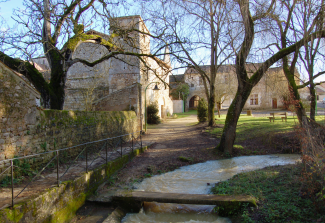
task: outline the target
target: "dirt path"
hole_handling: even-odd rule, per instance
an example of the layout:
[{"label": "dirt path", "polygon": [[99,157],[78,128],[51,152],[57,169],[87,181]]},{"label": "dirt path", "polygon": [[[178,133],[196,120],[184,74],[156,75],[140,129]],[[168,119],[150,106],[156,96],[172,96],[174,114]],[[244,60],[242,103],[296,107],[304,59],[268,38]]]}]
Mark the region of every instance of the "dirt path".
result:
[{"label": "dirt path", "polygon": [[[153,175],[170,171],[182,166],[205,161],[222,158],[216,154],[214,149],[217,144],[217,139],[208,134],[204,130],[207,124],[197,124],[197,118],[195,114],[188,117],[177,119],[169,119],[164,123],[154,126],[149,127],[146,135],[144,135],[143,140],[146,143],[154,143],[147,151],[136,157],[121,170],[111,179],[111,183],[98,192],[100,193],[117,188],[132,187],[132,183],[141,180],[146,177]],[[180,156],[190,158],[190,162],[184,162],[179,159]]]},{"label": "dirt path", "polygon": [[[149,126],[147,134],[143,138],[144,144],[153,144],[148,150],[136,157],[110,179],[102,188],[98,190],[97,195],[90,200],[100,200],[101,196],[111,190],[124,189],[133,189],[133,184],[140,181],[145,178],[154,175],[174,170],[179,167],[205,161],[225,158],[214,149],[220,140],[205,132],[207,123],[197,124],[197,115],[192,115],[188,117],[177,119],[169,119],[164,123],[159,125]],[[234,148],[234,156],[258,154],[263,154],[282,153],[282,148],[275,148],[271,145],[264,146],[260,140],[254,139],[249,142],[242,142],[246,146],[244,150],[239,150]],[[96,222],[93,220],[88,217],[93,215],[100,216],[104,220],[114,207],[105,207],[107,212],[103,214],[90,214],[83,210],[101,210],[100,208],[94,207],[92,202],[86,204],[77,214],[74,222],[81,223]],[[193,159],[189,162],[182,162],[179,158],[180,156]],[[261,111],[260,116],[264,116],[268,114]],[[98,220],[97,222],[102,222],[102,220]]]}]

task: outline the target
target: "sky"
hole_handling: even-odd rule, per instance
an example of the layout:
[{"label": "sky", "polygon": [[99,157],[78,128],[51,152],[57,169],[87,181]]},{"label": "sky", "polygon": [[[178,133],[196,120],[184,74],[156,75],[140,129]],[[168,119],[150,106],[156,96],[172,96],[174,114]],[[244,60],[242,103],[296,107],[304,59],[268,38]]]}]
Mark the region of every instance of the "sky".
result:
[{"label": "sky", "polygon": [[[0,13],[1,17],[5,20],[7,24],[11,27],[15,26],[15,21],[11,18],[14,8],[23,8],[23,1],[25,0],[8,0],[5,2],[0,3]],[[178,74],[182,74],[184,71],[184,69],[183,69],[176,71],[175,69],[174,75]],[[325,75],[322,76],[316,80],[316,82],[323,81],[325,81]],[[1,30],[5,29],[5,27],[1,26],[3,27],[0,27]],[[298,69],[303,73],[302,69]],[[307,74],[303,74],[301,75],[305,75]],[[149,27],[148,27],[149,29],[151,28]]]},{"label": "sky", "polygon": [[[12,13],[14,8],[21,7],[23,7],[23,0],[11,0],[9,1],[0,3],[0,14],[7,22],[10,26],[14,25],[15,23],[11,18]],[[2,26],[1,28],[3,28]]]}]

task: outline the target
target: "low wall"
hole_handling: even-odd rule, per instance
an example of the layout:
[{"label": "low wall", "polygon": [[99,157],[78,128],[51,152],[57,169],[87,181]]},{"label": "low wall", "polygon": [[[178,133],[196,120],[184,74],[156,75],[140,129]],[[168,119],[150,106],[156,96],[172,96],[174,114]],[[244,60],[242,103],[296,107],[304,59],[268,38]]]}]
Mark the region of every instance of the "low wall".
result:
[{"label": "low wall", "polygon": [[137,130],[141,130],[141,109],[142,111],[141,104],[141,84],[137,83],[136,83],[122,89],[112,92],[106,96],[101,98],[93,103],[93,110],[98,111],[126,111],[133,110],[137,114],[138,120],[137,120],[139,125]]},{"label": "low wall", "polygon": [[148,148],[146,147],[137,149],[132,152],[106,164],[94,170],[84,174],[74,180],[64,182],[58,187],[54,187],[26,201],[17,204],[12,208],[6,208],[0,211],[0,223],[15,222],[46,222],[61,223],[68,222],[74,216],[76,212],[85,202],[90,195],[97,190],[98,186],[104,182],[104,180],[111,176],[115,172],[124,166],[131,159]]},{"label": "low wall", "polygon": [[[0,154],[0,171],[10,165],[10,161],[1,162],[1,160],[9,159],[53,150],[72,146],[101,139],[132,133],[137,131],[138,126],[135,112],[129,111],[114,112],[116,111],[100,112],[72,111],[46,110],[37,110],[36,108],[35,112],[29,114],[29,122],[25,124],[23,120],[18,120],[15,122],[9,122],[6,128],[3,126],[3,130],[0,134],[1,145]],[[53,156],[50,152],[44,160],[44,156],[28,160],[35,166],[44,162]],[[75,149],[73,152],[77,152]]]},{"label": "low wall", "polygon": [[173,104],[173,112],[176,113],[182,113],[183,111],[183,107],[184,105],[183,100],[172,100]]}]

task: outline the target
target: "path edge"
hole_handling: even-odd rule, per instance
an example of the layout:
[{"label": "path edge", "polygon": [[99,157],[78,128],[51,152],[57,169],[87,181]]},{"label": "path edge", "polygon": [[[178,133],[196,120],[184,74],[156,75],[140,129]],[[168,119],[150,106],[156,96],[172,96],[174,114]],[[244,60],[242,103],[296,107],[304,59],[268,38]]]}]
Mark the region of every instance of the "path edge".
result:
[{"label": "path edge", "polygon": [[102,183],[110,177],[114,173],[119,170],[133,158],[147,150],[151,145],[149,145],[134,150],[130,153],[122,156],[99,167],[72,180],[62,182],[59,187],[55,187],[49,188],[40,194],[29,198],[14,205],[14,207],[8,207],[0,210],[0,223],[15,222],[52,222],[59,223],[67,222],[73,218],[77,210],[85,203],[86,199],[92,195]]}]

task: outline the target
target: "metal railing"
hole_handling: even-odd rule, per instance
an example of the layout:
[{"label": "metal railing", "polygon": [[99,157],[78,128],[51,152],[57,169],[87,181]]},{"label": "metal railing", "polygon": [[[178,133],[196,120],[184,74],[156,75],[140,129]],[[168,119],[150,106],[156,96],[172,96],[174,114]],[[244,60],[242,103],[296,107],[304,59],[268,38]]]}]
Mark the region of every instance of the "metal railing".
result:
[{"label": "metal railing", "polygon": [[[59,187],[63,179],[67,177],[67,173],[74,167],[79,167],[79,174],[83,170],[88,173],[88,171],[117,158],[122,156],[128,153],[133,152],[134,148],[142,147],[142,131],[138,131],[132,133],[85,143],[61,149],[53,150],[41,153],[34,154],[21,157],[16,157],[11,159],[1,160],[0,163],[6,163],[10,162],[10,166],[0,173],[0,177],[10,170],[10,176],[11,192],[11,205],[14,206],[14,202],[25,190],[28,187],[34,182],[42,178],[46,177],[46,173],[52,173],[56,170],[56,180],[55,184]],[[28,169],[29,162],[26,162],[27,159],[34,159],[37,157],[44,159],[50,159],[50,161],[43,162],[44,167],[38,170],[34,170]],[[16,196],[14,191],[15,177],[15,169],[18,176],[22,175],[25,180],[22,184],[26,183],[26,185],[20,190]],[[22,166],[20,163],[21,160],[25,160]],[[20,170],[23,174],[19,173]],[[135,135],[139,135],[136,138]],[[74,152],[71,150],[77,150]],[[45,156],[51,156],[46,158]],[[67,153],[68,150],[70,154]]]}]

